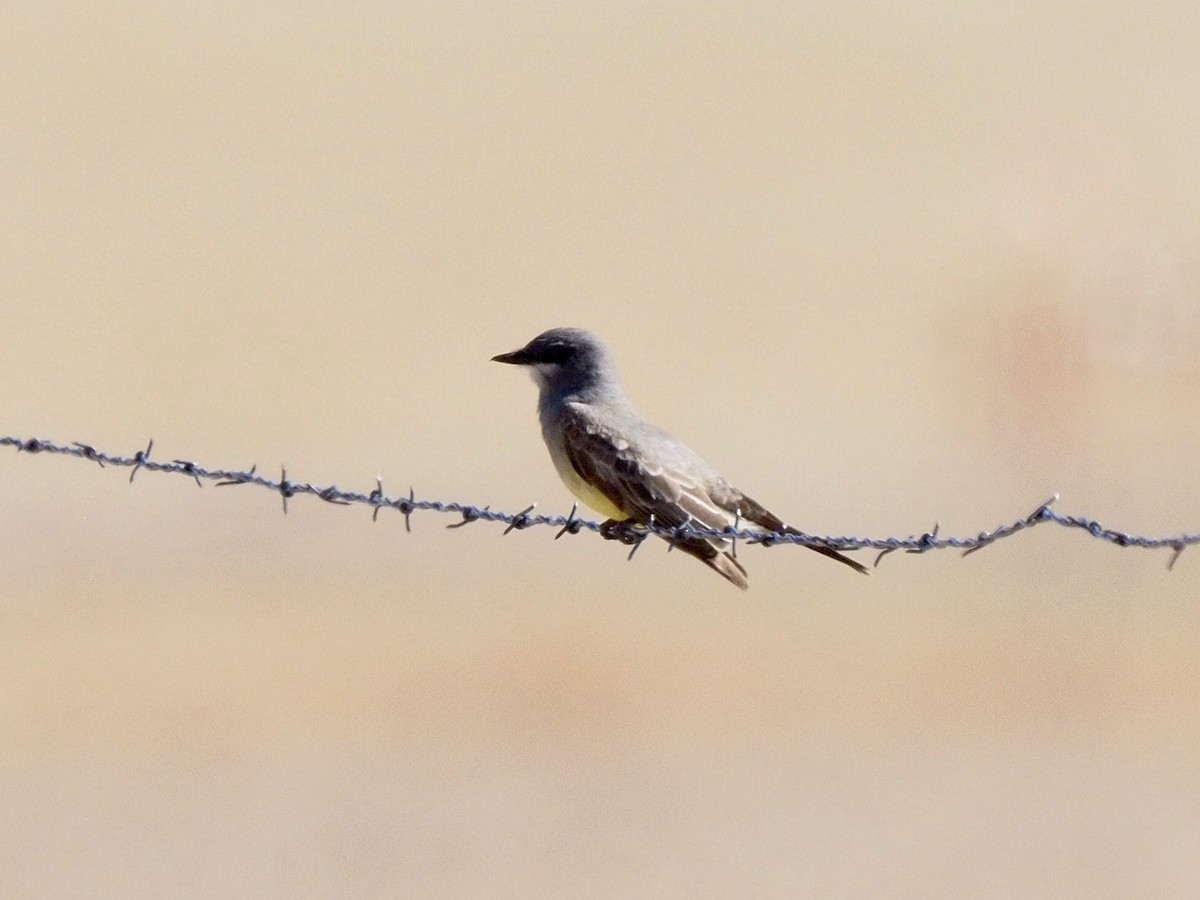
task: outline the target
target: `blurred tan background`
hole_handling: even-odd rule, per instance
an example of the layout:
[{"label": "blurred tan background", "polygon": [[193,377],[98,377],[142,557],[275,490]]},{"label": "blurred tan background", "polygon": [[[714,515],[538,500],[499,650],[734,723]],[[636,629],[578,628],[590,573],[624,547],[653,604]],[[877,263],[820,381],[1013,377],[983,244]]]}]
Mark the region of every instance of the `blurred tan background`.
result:
[{"label": "blurred tan background", "polygon": [[[590,326],[608,339],[642,411],[691,443],[735,482],[807,531],[838,534],[971,533],[1027,513],[1056,491],[1060,508],[1151,535],[1200,528],[1200,72],[1194,4],[984,2],[868,5],[851,11],[813,4],[8,4],[0,44],[1,431],[134,452],[154,437],[156,457],[262,470],[369,491],[377,474],[392,493],[565,513],[571,505],[540,443],[529,379],[487,361],[553,325]],[[298,497],[286,518],[268,493],[99,469],[88,462],[0,453],[0,894],[27,897],[729,897],[1182,897],[1200,894],[1200,555],[1123,550],[1048,526],[975,555],[890,556],[869,581],[796,548],[746,548],[748,595],[658,543],[627,563],[619,545],[479,524],[449,532],[436,514],[379,517]]]}]

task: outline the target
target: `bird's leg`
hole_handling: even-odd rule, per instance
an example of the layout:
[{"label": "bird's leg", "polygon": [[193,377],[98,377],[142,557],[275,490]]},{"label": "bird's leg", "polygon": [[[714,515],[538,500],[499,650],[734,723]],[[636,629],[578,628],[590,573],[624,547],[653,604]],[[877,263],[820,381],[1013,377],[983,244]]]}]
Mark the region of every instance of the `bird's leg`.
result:
[{"label": "bird's leg", "polygon": [[601,524],[600,529],[601,536],[608,540],[615,540],[627,545],[639,543],[643,536],[635,532],[634,528],[639,524],[635,519],[631,518],[620,520],[610,518]]}]

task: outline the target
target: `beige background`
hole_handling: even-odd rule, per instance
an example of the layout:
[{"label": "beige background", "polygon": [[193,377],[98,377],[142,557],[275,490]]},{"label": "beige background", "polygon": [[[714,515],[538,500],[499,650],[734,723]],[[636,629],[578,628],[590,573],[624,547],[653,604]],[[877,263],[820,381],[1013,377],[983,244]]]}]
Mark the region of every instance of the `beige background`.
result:
[{"label": "beige background", "polygon": [[[487,361],[555,324],[588,325],[608,338],[642,411],[692,443],[734,481],[801,527],[821,533],[970,533],[1026,513],[1057,490],[1061,508],[1149,534],[1200,528],[1200,71],[1194,3],[813,5],[809,4],[7,4],[0,39],[0,430],[133,452],[153,436],[156,456],[266,470],[367,491],[378,473],[393,492],[560,513],[570,507],[537,435],[529,379]],[[6,896],[1181,897],[1200,894],[1200,555],[1123,550],[1048,527],[974,555],[890,556],[870,581],[795,548],[747,548],[748,595],[659,544],[626,563],[620,546],[479,524],[453,532],[434,514],[403,520],[298,498],[285,518],[265,491],[207,487],[8,451],[0,455],[0,892]]]}]

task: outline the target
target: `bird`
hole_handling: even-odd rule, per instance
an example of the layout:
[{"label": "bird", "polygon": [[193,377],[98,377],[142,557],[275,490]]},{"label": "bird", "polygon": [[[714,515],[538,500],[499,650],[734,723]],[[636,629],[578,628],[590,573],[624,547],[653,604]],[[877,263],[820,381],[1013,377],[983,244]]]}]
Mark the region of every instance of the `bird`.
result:
[{"label": "bird", "polygon": [[[612,355],[600,338],[581,328],[553,328],[538,335],[519,349],[492,357],[495,362],[525,367],[539,387],[538,411],[542,434],[555,469],[567,488],[582,502],[607,518],[600,529],[605,536],[619,538],[635,525],[676,528],[687,523],[697,528],[718,530],[748,523],[782,534],[802,534],[752,498],[735,488],[687,445],[639,415],[621,385]],[[742,590],[749,587],[747,571],[734,555],[731,538],[684,536],[670,538],[673,546],[698,559]],[[806,544],[809,548],[866,575],[870,570],[829,546]]]}]

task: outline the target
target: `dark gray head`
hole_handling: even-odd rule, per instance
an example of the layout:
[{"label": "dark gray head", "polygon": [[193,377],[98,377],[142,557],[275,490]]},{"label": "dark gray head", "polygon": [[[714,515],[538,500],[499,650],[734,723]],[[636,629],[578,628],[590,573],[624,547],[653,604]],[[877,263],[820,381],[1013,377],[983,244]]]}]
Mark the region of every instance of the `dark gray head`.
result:
[{"label": "dark gray head", "polygon": [[555,328],[542,333],[520,349],[493,357],[493,361],[527,367],[545,394],[586,394],[617,387],[615,366],[605,345],[588,331],[576,328]]}]

